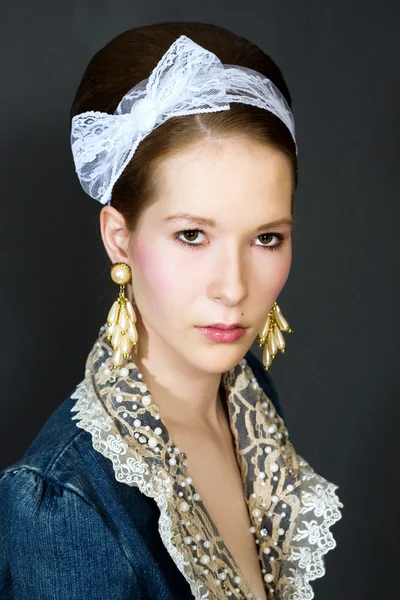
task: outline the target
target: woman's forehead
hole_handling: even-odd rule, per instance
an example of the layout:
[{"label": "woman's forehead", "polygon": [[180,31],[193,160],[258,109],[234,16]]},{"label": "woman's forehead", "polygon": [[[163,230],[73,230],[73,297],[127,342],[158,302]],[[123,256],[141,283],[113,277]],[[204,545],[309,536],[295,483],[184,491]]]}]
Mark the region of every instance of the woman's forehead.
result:
[{"label": "woman's forehead", "polygon": [[213,144],[191,147],[163,161],[159,168],[158,179],[160,183],[158,199],[160,202],[159,209],[166,213],[179,212],[196,212],[203,215],[204,209],[218,212],[227,208],[250,207],[252,203],[262,205],[269,202],[280,203],[286,198],[292,199],[292,177],[290,161],[281,151],[265,144],[250,144],[241,140],[229,140],[216,146]]}]

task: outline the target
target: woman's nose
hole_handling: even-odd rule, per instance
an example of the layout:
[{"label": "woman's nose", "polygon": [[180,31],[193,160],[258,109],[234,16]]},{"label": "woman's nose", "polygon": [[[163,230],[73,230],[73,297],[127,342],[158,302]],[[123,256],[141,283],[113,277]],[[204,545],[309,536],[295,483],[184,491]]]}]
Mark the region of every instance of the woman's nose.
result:
[{"label": "woman's nose", "polygon": [[230,252],[223,256],[219,255],[219,260],[214,263],[212,278],[209,288],[209,296],[213,299],[221,299],[226,305],[234,306],[240,303],[247,297],[248,293],[247,268],[244,260],[238,252]]}]

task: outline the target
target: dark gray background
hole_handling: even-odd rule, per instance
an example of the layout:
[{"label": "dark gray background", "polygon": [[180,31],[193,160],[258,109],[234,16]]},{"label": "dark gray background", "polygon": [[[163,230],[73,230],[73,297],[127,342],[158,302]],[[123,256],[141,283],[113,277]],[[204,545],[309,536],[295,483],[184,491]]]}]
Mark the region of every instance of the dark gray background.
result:
[{"label": "dark gray background", "polygon": [[166,20],[193,20],[220,24],[258,43],[280,65],[292,94],[300,156],[300,182],[295,206],[294,253],[292,272],[278,303],[296,333],[287,337],[287,354],[276,357],[271,372],[280,395],[292,444],[317,472],[339,485],[338,493],[344,505],[343,518],[332,528],[338,547],[326,557],[327,575],[313,584],[317,600],[375,599],[396,597],[399,488],[398,481],[399,377],[399,252],[398,149],[399,137],[400,9],[397,2],[334,1],[213,1],[186,2],[90,0],[32,2],[25,0],[10,3],[3,1],[0,8],[1,40],[1,237],[1,302],[2,326],[0,468],[19,459],[48,416],[83,377],[85,360],[117,291],[108,276],[108,261],[99,235],[98,220],[101,205],[84,194],[76,178],[69,146],[69,107],[89,57],[116,34],[131,27]]}]

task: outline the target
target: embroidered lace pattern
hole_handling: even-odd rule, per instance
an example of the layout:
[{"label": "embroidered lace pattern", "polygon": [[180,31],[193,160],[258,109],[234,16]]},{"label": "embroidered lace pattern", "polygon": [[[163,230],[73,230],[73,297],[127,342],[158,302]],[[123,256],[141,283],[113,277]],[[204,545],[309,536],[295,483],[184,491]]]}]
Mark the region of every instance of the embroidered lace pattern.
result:
[{"label": "embroidered lace pattern", "polygon": [[[116,480],[131,486],[137,486],[141,492],[155,500],[160,510],[159,531],[162,541],[178,568],[190,585],[195,599],[249,598],[250,589],[238,565],[226,546],[195,487],[195,483],[188,475],[184,458],[173,442],[162,420],[158,409],[135,363],[131,359],[119,370],[112,370],[111,347],[102,326],[98,339],[88,356],[84,379],[70,396],[77,401],[72,409],[77,426],[89,432],[95,449],[112,461]],[[242,477],[243,487],[256,544],[258,549],[267,597],[279,600],[311,600],[314,596],[309,582],[325,574],[323,556],[336,545],[329,528],[341,518],[341,503],[336,493],[337,486],[315,473],[307,462],[296,453],[288,438],[288,432],[283,421],[258,383],[245,359],[221,377],[227,395],[230,423]]]}]

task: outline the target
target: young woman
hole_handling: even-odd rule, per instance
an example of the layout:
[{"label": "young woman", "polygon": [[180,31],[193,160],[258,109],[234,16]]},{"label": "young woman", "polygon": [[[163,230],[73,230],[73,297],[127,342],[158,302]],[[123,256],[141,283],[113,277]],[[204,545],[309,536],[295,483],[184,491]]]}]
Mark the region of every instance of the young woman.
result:
[{"label": "young woman", "polygon": [[[278,349],[284,350],[288,325],[276,301],[290,271],[293,202],[297,181],[297,151],[290,95],[278,66],[255,45],[223,28],[202,23],[163,23],[130,30],[116,37],[93,57],[84,75],[72,108],[72,150],[78,177],[86,192],[103,205],[100,215],[101,235],[119,293],[87,359],[84,379],[54,413],[20,461],[1,472],[1,597],[14,600],[51,599],[204,599],[221,598],[298,600],[313,597],[310,581],[324,574],[323,555],[336,545],[329,528],[341,517],[337,486],[315,473],[290,443],[276,392],[267,371]],[[256,338],[263,347],[263,365],[249,350]]]}]

